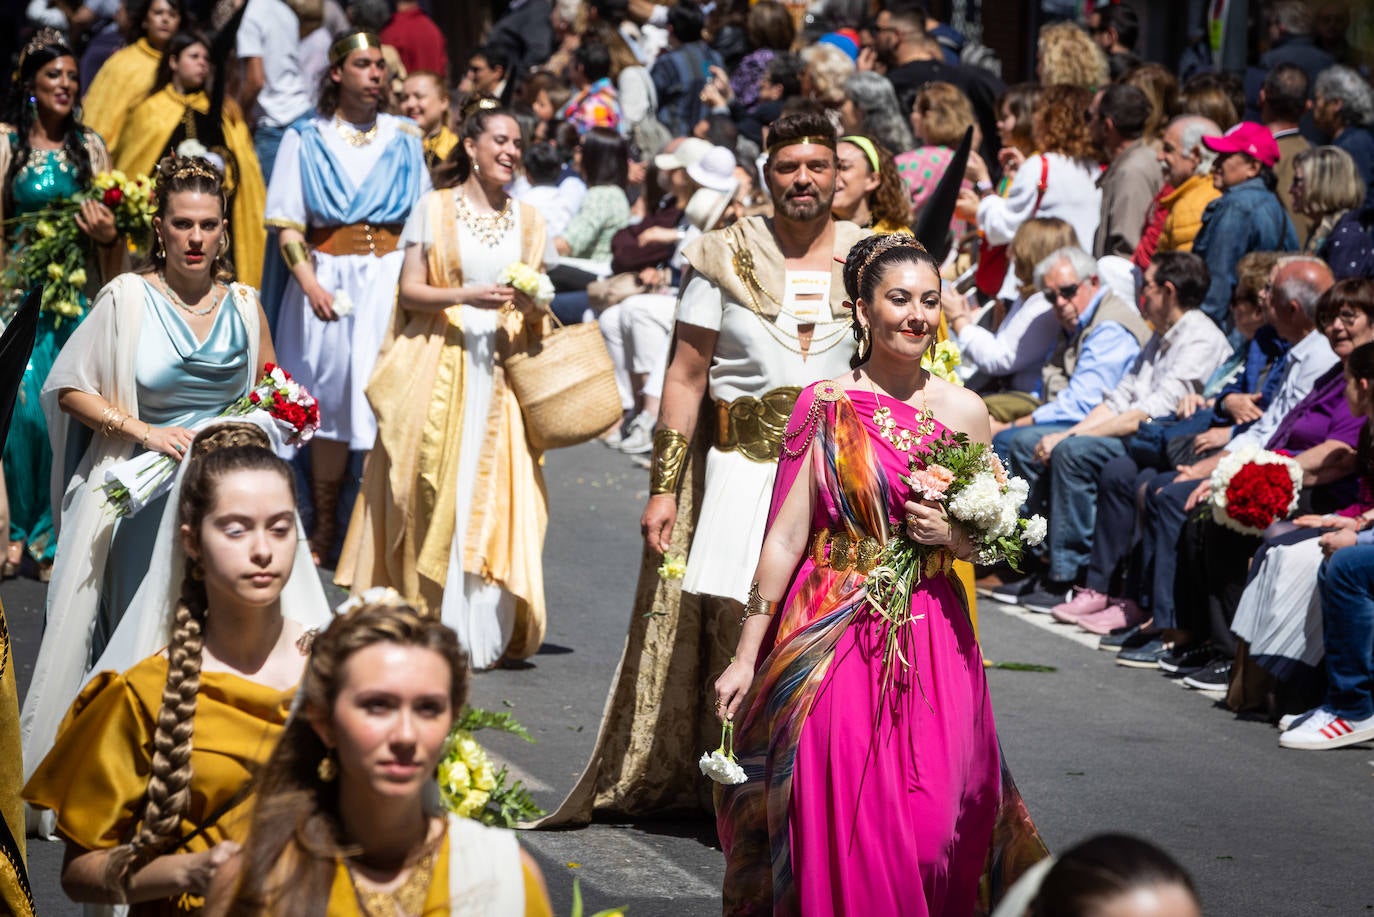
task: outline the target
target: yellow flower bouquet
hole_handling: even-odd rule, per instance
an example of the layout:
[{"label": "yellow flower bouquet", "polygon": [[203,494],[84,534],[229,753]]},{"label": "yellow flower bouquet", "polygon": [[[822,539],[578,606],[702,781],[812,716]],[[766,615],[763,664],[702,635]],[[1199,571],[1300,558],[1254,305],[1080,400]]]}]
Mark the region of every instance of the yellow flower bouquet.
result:
[{"label": "yellow flower bouquet", "polygon": [[485,728],[491,728],[517,735],[529,742],[534,741],[526,729],[508,713],[497,713],[467,706],[457,719],[446,740],[435,774],[441,802],[447,811],[488,824],[510,828],[543,814],[519,779],[511,782],[506,766],[497,767],[486,751],[474,738],[473,733]]}]

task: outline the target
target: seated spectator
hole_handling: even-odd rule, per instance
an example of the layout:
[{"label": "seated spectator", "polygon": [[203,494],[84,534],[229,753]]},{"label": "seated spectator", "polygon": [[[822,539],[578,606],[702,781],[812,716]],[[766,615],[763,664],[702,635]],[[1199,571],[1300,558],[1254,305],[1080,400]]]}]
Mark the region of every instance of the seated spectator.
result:
[{"label": "seated spectator", "polygon": [[[1132,439],[1125,454],[1109,460],[1101,470],[1096,523],[1084,585],[1071,599],[1050,610],[1055,619],[1101,636],[1119,628],[1140,625],[1147,615],[1141,610],[1141,580],[1146,563],[1127,564],[1136,550],[1140,490],[1160,481],[1161,473],[1215,454],[1260,419],[1275,397],[1282,397],[1289,406],[1307,393],[1310,381],[1337,361],[1322,335],[1315,333],[1314,314],[1321,287],[1304,281],[1304,261],[1289,265],[1275,274],[1274,296],[1266,295],[1278,256],[1272,253],[1251,253],[1243,259],[1232,311],[1234,326],[1245,343],[1216,371],[1201,394],[1185,394],[1171,415],[1151,424],[1145,434]],[[1287,361],[1290,346],[1294,347],[1292,364]]]},{"label": "seated spectator", "polygon": [[1139,32],[1138,15],[1133,7],[1125,3],[1103,5],[1100,9],[1088,11],[1088,25],[1090,35],[1107,56],[1111,80],[1120,80],[1125,73],[1139,65],[1139,59],[1136,55],[1135,48]]},{"label": "seated spectator", "polygon": [[522,81],[518,97],[517,110],[530,110],[541,122],[548,123],[554,121],[571,97],[571,90],[565,82],[552,74],[542,71],[537,71],[530,74]]},{"label": "seated spectator", "polygon": [[[1142,525],[1140,602],[1151,611],[1152,626],[1127,640],[1116,659],[1120,665],[1153,669],[1178,634],[1176,575],[1181,535],[1191,510],[1209,495],[1211,473],[1223,453],[1160,474],[1147,483]],[[1295,453],[1314,444],[1311,427],[1330,417],[1341,397],[1343,382],[1339,365],[1332,365],[1315,337],[1310,335],[1289,351],[1280,386],[1261,418],[1242,434],[1232,438],[1229,448],[1238,449],[1248,445],[1272,449],[1296,446]],[[1322,262],[1306,257],[1283,259],[1275,270],[1269,312],[1279,318],[1278,304],[1299,302],[1339,360],[1370,338],[1374,312],[1364,313],[1357,304],[1346,310],[1346,321],[1332,320],[1341,309],[1328,294],[1333,282],[1329,269]],[[1318,294],[1315,305],[1309,306],[1314,293]]]},{"label": "seated spectator", "polygon": [[996,102],[998,138],[1000,146],[997,159],[1001,169],[1001,178],[998,183],[997,192],[1000,196],[1005,196],[1013,178],[1022,163],[1036,152],[1038,147],[1033,135],[1033,113],[1041,88],[1037,83],[1020,83],[1009,87]]},{"label": "seated spectator", "polygon": [[1320,258],[1329,264],[1336,279],[1374,277],[1374,239],[1369,231],[1374,208],[1367,209],[1365,187],[1349,154],[1336,146],[1320,146],[1300,153],[1294,162],[1292,191],[1295,208],[1310,218],[1312,228],[1304,250]]},{"label": "seated spectator", "polygon": [[470,56],[465,74],[457,87],[460,92],[476,95],[483,95],[499,99],[511,74],[511,61],[505,48],[495,45],[490,45],[479,48]]},{"label": "seated spectator", "polygon": [[[1065,601],[1089,561],[1101,468],[1111,459],[1126,453],[1123,438],[1135,432],[1144,421],[1170,413],[1183,395],[1197,391],[1232,351],[1225,337],[1199,309],[1208,285],[1207,268],[1195,254],[1174,252],[1157,256],[1146,273],[1142,310],[1155,331],[1119,383],[1077,423],[1058,422],[1047,431],[1032,427],[1012,433],[1009,452],[1013,469],[1032,485],[1028,506],[1048,516],[1047,571],[1032,581],[998,587],[1028,608],[1046,613]],[[1075,284],[1057,289],[1057,296],[1073,296]],[[1046,284],[1057,279],[1047,274]]]},{"label": "seated spectator", "polygon": [[1366,205],[1374,205],[1374,88],[1355,70],[1342,66],[1331,66],[1320,73],[1313,87],[1313,118],[1317,128],[1329,137],[1331,143],[1349,153],[1366,188]]},{"label": "seated spectator", "polygon": [[591,41],[585,41],[574,51],[570,74],[575,91],[558,116],[572,124],[583,134],[594,128],[618,130],[621,118],[618,90],[610,79],[611,66],[610,55],[605,45]]},{"label": "seated spectator", "polygon": [[861,135],[849,135],[841,138],[836,147],[837,170],[831,208],[832,215],[837,219],[850,221],[881,234],[909,230],[911,223],[911,213],[908,200],[891,153],[873,138]]},{"label": "seated spectator", "polygon": [[[956,213],[965,219],[974,219],[985,242],[992,246],[1008,244],[1021,224],[1033,216],[1061,218],[1073,226],[1076,235],[1084,244],[1095,237],[1100,215],[1101,192],[1095,183],[1099,173],[1090,130],[1083,117],[1093,97],[1085,90],[1056,84],[1043,90],[1037,99],[1032,120],[1034,141],[1039,153],[1026,159],[1018,168],[1006,196],[993,195],[989,170],[981,158],[970,157],[969,175],[975,179],[977,193],[961,190]],[[1015,298],[1015,277],[1009,272],[1009,279],[998,295],[1006,300]]]},{"label": "seated spectator", "polygon": [[1194,240],[1192,251],[1203,259],[1208,268],[1211,284],[1202,305],[1203,311],[1222,327],[1228,326],[1227,308],[1235,282],[1235,269],[1240,258],[1250,251],[1295,251],[1298,247],[1296,232],[1274,191],[1276,184],[1273,169],[1278,160],[1278,147],[1269,131],[1255,122],[1241,122],[1221,136],[1203,136],[1204,145],[1218,155],[1212,168],[1213,182],[1223,194],[1204,209],[1202,226]]},{"label": "seated spectator", "polygon": [[1214,155],[1202,142],[1202,137],[1220,133],[1215,123],[1199,116],[1185,115],[1172,120],[1165,132],[1157,158],[1164,174],[1164,183],[1156,200],[1163,218],[1152,246],[1148,231],[1137,247],[1132,262],[1143,271],[1156,251],[1190,251],[1202,224],[1202,215],[1208,205],[1221,194],[1212,179]]},{"label": "seated spectator", "polygon": [[[973,150],[979,146],[981,139],[970,101],[959,89],[950,83],[938,82],[926,84],[918,90],[910,111],[910,123],[918,146],[895,156],[898,173],[909,194],[913,217],[917,219],[943,176],[966,132],[973,128]],[[956,238],[963,233],[964,221],[956,217],[950,224]],[[973,193],[973,185],[965,180],[960,187]]]},{"label": "seated spectator", "polygon": [[890,82],[883,75],[868,71],[858,71],[849,76],[844,85],[845,99],[839,107],[843,133],[866,135],[893,154],[903,153],[914,146],[912,135]]},{"label": "seated spectator", "polygon": [[[625,190],[628,179],[628,145],[622,137],[610,128],[591,128],[582,136],[574,162],[589,187],[587,193],[562,234],[552,239],[561,262],[549,272],[557,290],[581,291],[590,281],[610,273],[611,240],[615,233],[629,223],[630,207]],[[567,316],[563,321],[579,321],[581,313]]]},{"label": "seated spectator", "polygon": [[[1105,53],[1081,27],[1074,22],[1060,21],[1045,25],[1040,30],[1037,41],[1036,78],[1045,87],[1064,85],[1076,87],[1092,93],[1107,85],[1110,79],[1108,62]],[[1087,110],[1085,105],[1074,111],[1075,115]]]},{"label": "seated spectator", "polygon": [[1064,247],[1080,248],[1071,225],[1057,218],[1032,218],[1021,225],[1011,243],[1012,259],[1019,284],[1018,297],[1009,305],[996,301],[991,329],[974,320],[974,312],[965,299],[951,290],[942,295],[942,308],[950,331],[959,346],[963,362],[977,369],[967,385],[983,394],[993,421],[993,432],[999,432],[1015,420],[1028,414],[1041,404],[1042,376],[1046,362],[1059,341],[1059,326],[1052,302],[1034,284],[1034,266]]},{"label": "seated spectator", "polygon": [[[627,41],[611,22],[598,18],[590,23],[582,37],[582,44],[595,43],[603,45],[609,54],[609,79],[614,84],[620,117],[618,128],[623,135],[631,137],[636,127],[648,119],[656,118],[658,106],[657,95],[649,70],[641,64]],[[578,57],[574,52],[574,67]]]},{"label": "seated spectator", "polygon": [[826,43],[816,43],[803,48],[800,55],[806,66],[802,81],[802,96],[819,103],[826,108],[838,110],[845,100],[845,81],[856,71],[854,60],[844,51],[832,44]]},{"label": "seated spectator", "polygon": [[1101,190],[1100,217],[1092,250],[1095,257],[1116,256],[1128,258],[1133,255],[1150,216],[1153,202],[1163,180],[1154,149],[1143,140],[1144,130],[1153,112],[1148,96],[1138,88],[1124,84],[1113,84],[1098,92],[1089,110],[1094,142],[1109,164],[1096,183]]},{"label": "seated spectator", "polygon": [[558,187],[563,168],[562,156],[554,144],[543,142],[536,142],[523,152],[523,163],[527,184],[518,190],[513,190],[513,196],[537,209],[544,218],[547,232],[551,238],[563,235],[576,209]]},{"label": "seated spectator", "polygon": [[1207,118],[1217,124],[1223,132],[1240,123],[1244,109],[1243,91],[1233,77],[1226,73],[1204,72],[1190,78],[1181,86],[1178,98],[1179,113],[1196,115]]},{"label": "seated spectator", "polygon": [[512,5],[503,16],[493,23],[488,33],[488,48],[501,48],[507,59],[522,73],[528,73],[547,62],[556,45],[553,4],[548,0],[527,0],[523,3]]},{"label": "seated spectator", "polygon": [[[1176,625],[1172,649],[1160,657],[1159,666],[1165,671],[1183,676],[1185,685],[1202,690],[1225,690],[1236,648],[1231,627],[1252,557],[1270,535],[1247,535],[1218,524],[1210,513],[1195,514],[1185,523],[1178,544],[1178,566],[1174,581]],[[1344,366],[1357,347],[1374,339],[1366,313],[1347,303],[1359,297],[1374,306],[1374,297],[1360,295],[1359,287],[1368,286],[1364,281],[1342,281],[1325,293],[1321,310],[1346,332],[1345,347],[1336,350],[1342,364],[1329,372],[1330,382],[1317,386],[1285,419],[1264,447],[1292,454],[1304,472],[1299,505],[1304,511],[1322,513],[1347,504],[1354,495],[1355,451],[1364,417],[1352,413],[1345,392],[1347,387]],[[1199,484],[1189,501],[1194,506],[1204,503],[1211,493],[1210,477]]]},{"label": "seated spectator", "polygon": [[1280,160],[1275,170],[1278,181],[1277,193],[1294,224],[1300,242],[1305,242],[1311,230],[1310,221],[1293,207],[1292,195],[1293,164],[1298,154],[1312,148],[1312,144],[1303,136],[1300,125],[1311,122],[1308,94],[1309,81],[1304,71],[1296,65],[1284,64],[1271,69],[1259,90],[1260,120],[1273,134],[1280,151]]},{"label": "seated spectator", "polygon": [[702,40],[703,16],[697,5],[692,3],[680,3],[667,8],[667,23],[670,39],[670,49],[659,56],[652,67],[651,74],[658,99],[658,118],[673,136],[688,136],[707,111],[700,97],[710,80],[710,68],[722,66],[720,56]]},{"label": "seated spectator", "polygon": [[1150,100],[1151,112],[1142,131],[1142,140],[1157,151],[1165,128],[1172,119],[1178,116],[1178,80],[1173,71],[1161,64],[1152,62],[1135,65],[1121,77],[1120,82],[1141,90]]},{"label": "seated spectator", "polygon": [[746,34],[750,49],[730,76],[730,88],[739,107],[746,110],[760,102],[760,91],[770,64],[778,56],[789,52],[796,38],[796,26],[786,6],[776,0],[759,0],[750,6],[746,22]]},{"label": "seated spectator", "polygon": [[801,97],[805,63],[799,56],[791,54],[778,54],[771,60],[758,89],[758,100],[752,105],[742,109],[732,108],[740,135],[763,148],[763,126],[771,123],[782,113],[784,100]]}]

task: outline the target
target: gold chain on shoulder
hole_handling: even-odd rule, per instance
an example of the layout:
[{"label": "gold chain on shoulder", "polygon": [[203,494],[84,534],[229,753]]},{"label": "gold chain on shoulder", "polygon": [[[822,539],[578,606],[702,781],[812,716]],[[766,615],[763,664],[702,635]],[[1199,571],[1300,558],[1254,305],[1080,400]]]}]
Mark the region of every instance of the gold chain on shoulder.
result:
[{"label": "gold chain on shoulder", "polygon": [[825,353],[839,344],[844,338],[849,328],[842,323],[834,332],[820,338],[812,337],[812,346],[805,349],[790,342],[800,342],[801,335],[781,328],[763,312],[755,294],[756,290],[780,307],[782,303],[762,283],[757,275],[752,254],[746,247],[731,245],[732,268],[741,281],[749,300],[746,304],[772,337],[787,350],[805,357]]}]

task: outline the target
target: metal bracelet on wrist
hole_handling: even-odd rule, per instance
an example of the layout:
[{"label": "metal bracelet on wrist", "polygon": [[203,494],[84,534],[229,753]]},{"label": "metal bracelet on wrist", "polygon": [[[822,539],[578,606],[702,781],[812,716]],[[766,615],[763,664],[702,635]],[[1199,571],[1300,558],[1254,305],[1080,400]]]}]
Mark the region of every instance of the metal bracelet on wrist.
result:
[{"label": "metal bracelet on wrist", "polygon": [[650,489],[651,495],[666,493],[676,494],[686,460],[688,443],[686,436],[676,430],[662,428],[655,431],[653,438],[653,447],[650,478]]},{"label": "metal bracelet on wrist", "polygon": [[770,617],[776,612],[777,603],[768,601],[762,598],[759,589],[759,585],[756,580],[751,586],[745,606],[744,615],[739,619],[741,625],[751,617],[758,615]]}]

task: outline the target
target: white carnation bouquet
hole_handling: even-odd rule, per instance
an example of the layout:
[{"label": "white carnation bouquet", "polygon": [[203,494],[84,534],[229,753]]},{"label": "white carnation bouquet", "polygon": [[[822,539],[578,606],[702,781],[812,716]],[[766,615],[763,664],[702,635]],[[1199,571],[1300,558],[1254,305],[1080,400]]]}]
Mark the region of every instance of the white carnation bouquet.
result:
[{"label": "white carnation bouquet", "polygon": [[502,269],[497,279],[498,283],[509,286],[527,295],[540,307],[547,307],[553,300],[555,293],[554,287],[548,275],[523,262],[515,262]]}]

